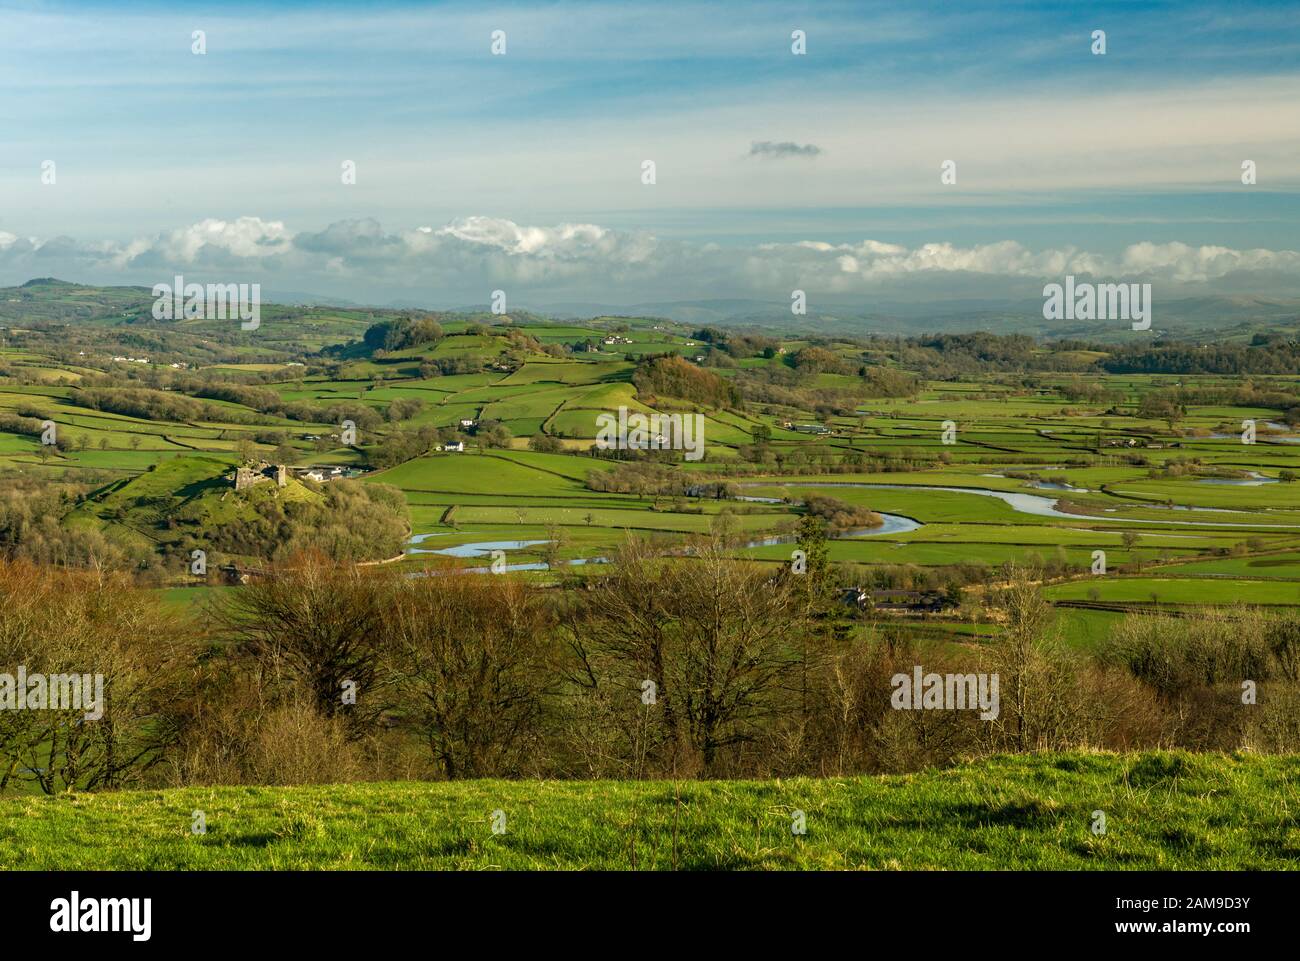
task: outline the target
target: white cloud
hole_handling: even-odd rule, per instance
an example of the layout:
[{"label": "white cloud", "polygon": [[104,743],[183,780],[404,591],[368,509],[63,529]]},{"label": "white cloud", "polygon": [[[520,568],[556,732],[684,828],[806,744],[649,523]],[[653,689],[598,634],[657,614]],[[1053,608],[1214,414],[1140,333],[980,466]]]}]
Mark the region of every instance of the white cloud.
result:
[{"label": "white cloud", "polygon": [[198,223],[166,233],[158,238],[151,247],[163,255],[183,263],[194,263],[203,257],[219,251],[236,258],[247,259],[281,255],[290,249],[291,236],[281,221],[264,221],[257,217],[244,216],[234,221],[206,219]]},{"label": "white cloud", "polygon": [[1141,242],[1111,254],[1067,247],[1032,250],[1014,240],[964,246],[945,241],[909,246],[869,239],[849,244],[814,240],[732,247],[659,239],[647,233],[616,230],[594,224],[523,225],[507,219],[479,216],[394,232],[372,219],[337,221],[319,232],[294,232],[282,222],[247,215],[233,220],[206,219],[147,238],[86,244],[63,236],[40,241],[0,232],[0,271],[11,284],[46,275],[102,283],[155,283],[183,270],[197,280],[272,282],[297,291],[321,290],[375,303],[416,294],[443,303],[482,302],[490,290],[505,285],[515,297],[574,298],[611,303],[713,297],[785,297],[791,289],[837,295],[943,297],[977,277],[987,290],[1023,291],[1028,283],[1065,275],[1158,281],[1172,288],[1213,289],[1218,282],[1253,277],[1276,287],[1279,277],[1300,275],[1300,252]]},{"label": "white cloud", "polygon": [[1239,250],[1216,246],[1193,247],[1179,242],[1160,244],[1145,242],[1132,245],[1124,251],[1119,268],[1125,272],[1159,276],[1179,281],[1200,282],[1216,279],[1235,272],[1258,272],[1295,271],[1300,264],[1300,255],[1293,251],[1274,251],[1263,249]]}]

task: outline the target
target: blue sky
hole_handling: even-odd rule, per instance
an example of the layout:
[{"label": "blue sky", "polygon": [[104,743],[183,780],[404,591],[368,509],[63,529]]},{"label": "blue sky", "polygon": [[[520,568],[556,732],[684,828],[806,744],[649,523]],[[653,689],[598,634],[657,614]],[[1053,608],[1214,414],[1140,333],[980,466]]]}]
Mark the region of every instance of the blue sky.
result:
[{"label": "blue sky", "polygon": [[[263,272],[282,287],[370,299],[395,287],[454,302],[509,283],[533,299],[620,301],[707,296],[764,296],[802,278],[834,295],[960,291],[1020,288],[1059,265],[1159,276],[1176,285],[1286,292],[1300,233],[1300,9],[1298,3],[756,3],[274,4],[0,3],[0,281],[17,282],[38,271],[97,281],[142,282],[161,270]],[[758,141],[817,149],[780,155],[753,153]],[[506,55],[490,54],[491,31],[506,31]],[[1242,186],[1240,163],[1255,160],[1258,183]],[[794,29],[806,32],[807,55],[791,54]],[[1092,30],[1106,31],[1106,55],[1092,54]],[[944,160],[956,162],[956,184],[939,182]],[[340,164],[356,163],[356,184],[341,184]],[[192,31],[205,31],[207,54],[192,53]],[[644,160],[656,162],[656,184],[640,182]],[[42,183],[42,163],[53,160],[56,182]]]}]

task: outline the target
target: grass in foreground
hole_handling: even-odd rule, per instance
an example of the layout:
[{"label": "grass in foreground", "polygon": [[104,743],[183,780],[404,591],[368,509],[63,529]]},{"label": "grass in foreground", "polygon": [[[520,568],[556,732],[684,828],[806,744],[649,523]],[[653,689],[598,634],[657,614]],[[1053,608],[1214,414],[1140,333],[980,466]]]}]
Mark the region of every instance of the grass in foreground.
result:
[{"label": "grass in foreground", "polygon": [[[209,788],[0,800],[0,865],[12,869],[1281,869],[1300,866],[1300,757],[1157,754],[1071,754],[994,758],[961,768],[903,776],[734,782],[526,782],[392,783],[279,788]],[[207,834],[191,835],[193,811],[205,813]],[[1092,833],[1094,811],[1105,811],[1106,835]],[[796,810],[806,812],[806,835],[791,832]],[[494,811],[505,812],[505,833],[492,833]]]}]

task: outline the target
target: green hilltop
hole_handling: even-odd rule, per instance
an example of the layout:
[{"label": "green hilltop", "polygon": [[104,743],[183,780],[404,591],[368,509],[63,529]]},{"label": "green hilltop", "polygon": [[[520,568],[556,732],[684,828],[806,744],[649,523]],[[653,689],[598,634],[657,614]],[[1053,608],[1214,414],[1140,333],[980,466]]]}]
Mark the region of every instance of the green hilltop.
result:
[{"label": "green hilltop", "polygon": [[309,488],[290,474],[283,489],[271,480],[237,492],[230,479],[235,465],[231,460],[204,456],[189,456],[160,461],[144,473],[116,481],[93,492],[64,518],[67,526],[96,529],[118,544],[141,547],[148,546],[167,552],[199,543],[216,532],[242,524],[255,524],[261,511],[291,503],[323,503],[324,495]]}]

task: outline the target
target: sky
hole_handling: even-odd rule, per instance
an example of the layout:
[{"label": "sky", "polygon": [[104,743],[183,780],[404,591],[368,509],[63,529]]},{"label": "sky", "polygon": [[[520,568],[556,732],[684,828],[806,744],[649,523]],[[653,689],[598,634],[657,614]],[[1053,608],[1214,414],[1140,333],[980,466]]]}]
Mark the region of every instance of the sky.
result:
[{"label": "sky", "polygon": [[[45,276],[94,283],[216,282],[259,282],[268,288],[374,303],[419,302],[432,307],[484,303],[500,288],[518,305],[788,297],[792,288],[837,303],[1029,295],[1066,273],[1154,282],[1163,293],[1300,296],[1300,2],[952,3],[427,3],[132,4],[0,1],[0,283]],[[1254,162],[1255,184],[1242,184],[1242,162]],[[1105,54],[1094,53],[1096,30],[1105,31]],[[504,52],[493,53],[493,32],[504,32]]]}]

